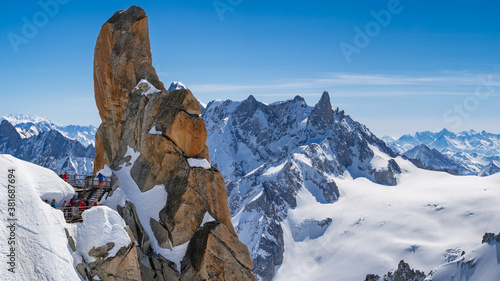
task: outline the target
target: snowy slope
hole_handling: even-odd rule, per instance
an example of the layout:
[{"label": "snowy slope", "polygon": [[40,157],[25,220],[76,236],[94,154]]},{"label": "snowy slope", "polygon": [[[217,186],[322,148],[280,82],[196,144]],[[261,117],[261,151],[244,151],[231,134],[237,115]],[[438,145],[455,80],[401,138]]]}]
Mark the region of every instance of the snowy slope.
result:
[{"label": "snowy slope", "polygon": [[484,235],[482,244],[476,247],[471,251],[448,263],[440,266],[433,270],[431,274],[424,281],[453,281],[457,280],[478,281],[500,280],[500,234],[495,236],[492,232]]},{"label": "snowy slope", "polygon": [[66,125],[66,126],[57,124],[47,119],[33,115],[19,114],[11,114],[0,117],[0,121],[5,120],[9,121],[17,130],[22,138],[27,138],[38,135],[42,132],[52,130],[56,130],[66,137],[80,142],[83,146],[87,147],[89,145],[95,145],[95,134],[98,129],[94,126]]},{"label": "snowy slope", "polygon": [[[397,162],[404,171],[397,186],[393,187],[382,186],[362,178],[354,179],[336,179],[340,194],[338,201],[330,204],[323,204],[317,201],[307,189],[302,189],[297,198],[297,206],[289,214],[282,224],[284,235],[285,250],[283,264],[277,272],[275,280],[363,280],[367,273],[382,275],[394,268],[402,258],[413,267],[428,273],[437,266],[459,257],[462,251],[469,253],[474,249],[485,232],[492,232],[500,230],[500,174],[483,178],[472,176],[453,176],[446,173],[422,170],[415,167],[409,162],[398,157]],[[297,242],[293,235],[293,228],[307,220],[320,221],[331,217],[332,223],[321,237]],[[447,280],[434,277],[434,281]],[[499,280],[497,279],[477,279],[481,280]]]},{"label": "snowy slope", "polygon": [[[6,227],[9,223],[7,209],[7,173],[8,169],[14,169],[16,192],[16,207],[15,216],[17,229],[15,229],[16,239],[16,273],[4,271],[2,280],[63,280],[67,278],[74,280],[79,280],[74,268],[73,259],[69,249],[64,229],[66,223],[62,212],[54,209],[40,199],[50,200],[55,199],[60,203],[71,198],[74,192],[73,188],[59,178],[54,172],[36,165],[19,160],[9,155],[0,155],[0,168],[2,172],[0,183],[2,188],[0,208],[2,224],[0,231],[0,239],[5,242],[10,233]],[[8,252],[7,243],[0,243],[0,254],[4,261]],[[3,268],[6,262],[2,262]]]},{"label": "snowy slope", "polygon": [[[0,230],[0,239],[5,242],[0,243],[0,254],[4,270],[1,279],[14,281],[23,280],[51,281],[56,280],[84,280],[77,274],[76,265],[84,259],[89,262],[93,259],[87,255],[90,248],[102,246],[111,241],[116,244],[109,253],[112,258],[121,247],[130,243],[130,239],[124,229],[125,223],[118,213],[106,207],[95,207],[83,213],[84,223],[67,224],[62,211],[54,208],[42,201],[55,199],[60,205],[74,196],[74,189],[58,177],[54,172],[40,166],[17,159],[10,155],[0,154],[0,168],[2,172],[0,179],[0,218],[2,226]],[[7,227],[13,221],[8,221],[9,217],[15,219],[15,244],[9,246],[15,246],[15,267],[12,273],[6,270],[12,266],[7,264],[7,255],[11,252],[6,240],[11,236],[11,232]],[[8,173],[12,168],[15,179],[15,214],[11,216],[8,209]],[[65,230],[76,239],[76,252],[72,251],[69,245]]]},{"label": "snowy slope", "polygon": [[460,174],[478,174],[489,164],[495,160],[500,162],[500,135],[488,133],[484,131],[477,132],[473,130],[460,132],[456,134],[445,129],[436,133],[427,131],[404,135],[399,138],[383,137],[387,145],[396,151],[403,153],[421,144],[423,144],[438,151],[455,162],[456,162],[467,169]]}]

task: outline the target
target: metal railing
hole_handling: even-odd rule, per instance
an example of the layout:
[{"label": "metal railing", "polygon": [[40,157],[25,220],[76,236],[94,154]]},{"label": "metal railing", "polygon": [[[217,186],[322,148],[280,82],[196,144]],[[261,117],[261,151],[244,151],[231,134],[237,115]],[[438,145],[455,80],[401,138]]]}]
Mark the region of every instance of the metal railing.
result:
[{"label": "metal railing", "polygon": [[[100,187],[99,185],[99,181],[96,175],[69,175],[67,181],[75,190],[80,195],[79,197],[87,200],[96,195],[101,198],[95,198],[91,202],[87,201],[91,205],[79,206],[81,200],[78,200],[74,207],[70,206],[62,206],[55,208],[61,210],[64,214],[65,218],[67,222],[78,222],[82,221],[82,212],[95,206],[94,204],[94,200],[98,202],[102,197],[106,193],[110,193],[112,186],[112,179],[109,177],[104,178]],[[96,206],[102,205],[101,203]]]},{"label": "metal railing", "polygon": [[[99,188],[99,181],[95,175],[69,175],[68,177],[68,181],[66,181],[76,189],[85,191],[96,188]],[[112,185],[112,179],[108,177],[107,177],[103,180],[102,187],[104,189],[111,189]]]},{"label": "metal railing", "polygon": [[74,207],[68,207],[70,206],[62,207],[58,207],[55,209],[61,210],[63,213],[67,223],[81,222],[82,220],[82,214],[84,211],[96,206],[106,206],[103,204],[94,205],[92,204],[88,206],[81,206],[77,205]]}]

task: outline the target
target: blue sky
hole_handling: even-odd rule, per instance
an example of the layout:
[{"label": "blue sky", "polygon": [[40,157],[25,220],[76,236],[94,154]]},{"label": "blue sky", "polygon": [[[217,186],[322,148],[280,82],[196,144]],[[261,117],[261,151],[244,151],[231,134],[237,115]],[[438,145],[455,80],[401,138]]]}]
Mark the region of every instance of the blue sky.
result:
[{"label": "blue sky", "polygon": [[[42,0],[38,1],[10,1],[4,4],[5,10],[0,26],[0,40],[2,96],[0,115],[11,113],[35,114],[61,124],[99,125],[100,121],[94,99],[92,69],[94,45],[101,26],[115,12],[135,4],[144,8],[149,18],[150,35],[154,65],[162,81],[167,85],[172,81],[182,81],[204,103],[217,99],[243,100],[252,94],[260,101],[267,103],[302,95],[311,106],[315,104],[324,90],[330,92],[333,106],[342,108],[356,120],[366,125],[378,135],[394,135],[423,130],[438,130],[445,127],[453,131],[474,129],[500,133],[499,119],[500,115],[500,25],[498,19],[500,4],[496,1],[430,1],[419,0],[357,1],[266,1],[254,0],[146,1]],[[28,30],[31,23],[37,30]]]}]

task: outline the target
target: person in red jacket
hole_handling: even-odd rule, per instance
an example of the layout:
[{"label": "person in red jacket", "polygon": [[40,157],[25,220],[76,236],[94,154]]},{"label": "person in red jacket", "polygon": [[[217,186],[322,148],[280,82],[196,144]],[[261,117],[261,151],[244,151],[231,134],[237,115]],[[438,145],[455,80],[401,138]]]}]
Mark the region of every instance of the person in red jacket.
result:
[{"label": "person in red jacket", "polygon": [[69,178],[67,173],[66,171],[63,175],[63,180],[66,182],[68,182],[68,178]]},{"label": "person in red jacket", "polygon": [[84,201],[85,200],[81,200],[79,206],[80,206],[80,210],[83,211],[85,210],[85,207],[86,205]]}]

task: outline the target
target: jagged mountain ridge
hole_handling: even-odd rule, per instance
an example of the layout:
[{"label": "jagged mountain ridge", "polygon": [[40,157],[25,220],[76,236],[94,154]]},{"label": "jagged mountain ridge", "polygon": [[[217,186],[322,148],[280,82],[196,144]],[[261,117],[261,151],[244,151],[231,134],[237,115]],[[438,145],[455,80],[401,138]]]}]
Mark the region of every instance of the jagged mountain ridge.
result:
[{"label": "jagged mountain ridge", "polygon": [[410,159],[417,159],[423,164],[427,167],[437,170],[451,170],[456,171],[456,174],[464,174],[470,171],[467,168],[442,154],[436,149],[432,149],[423,144],[420,144],[402,154]]},{"label": "jagged mountain ridge", "polygon": [[70,174],[79,174],[84,175],[91,174],[93,170],[93,160],[95,151],[93,145],[84,146],[79,141],[71,139],[65,136],[58,131],[53,129],[39,132],[35,135],[23,138],[15,127],[8,120],[3,120],[0,124],[0,153],[10,154],[20,159],[34,163],[50,169],[57,173],[62,172],[67,172]]},{"label": "jagged mountain ridge", "polygon": [[445,129],[438,132],[431,132],[427,131],[404,135],[398,138],[383,137],[389,147],[400,153],[404,153],[418,145],[423,144],[432,149],[435,149],[445,156],[457,163],[466,169],[458,172],[466,175],[475,174],[480,174],[483,169],[494,161],[500,161],[500,135],[489,133],[485,131],[477,132],[473,130],[460,132],[456,134]]},{"label": "jagged mountain ridge", "polygon": [[[299,95],[293,99],[268,105],[259,102],[252,96],[241,102],[225,101],[212,102],[208,104],[203,114],[209,136],[207,142],[210,152],[211,161],[221,172],[226,180],[230,206],[233,216],[233,223],[241,239],[250,249],[254,263],[254,272],[263,280],[270,280],[283,261],[283,232],[281,223],[287,216],[288,211],[297,205],[297,195],[303,188],[311,192],[317,201],[325,204],[335,202],[340,195],[335,181],[335,177],[348,178],[364,177],[381,184],[392,185],[397,184],[397,175],[402,171],[394,159],[397,155],[363,125],[351,119],[344,111],[332,109],[329,94],[325,91],[315,107],[309,107]],[[330,225],[327,218],[319,221],[304,221],[299,228],[294,231],[296,238],[300,240],[314,232],[316,237]]]},{"label": "jagged mountain ridge", "polygon": [[47,119],[33,115],[23,114],[9,114],[4,116],[0,117],[0,121],[5,120],[9,121],[16,129],[22,138],[29,138],[45,131],[56,130],[66,137],[80,142],[85,147],[91,145],[95,146],[95,134],[97,130],[97,127],[90,125],[86,126],[76,125],[59,125]]}]

